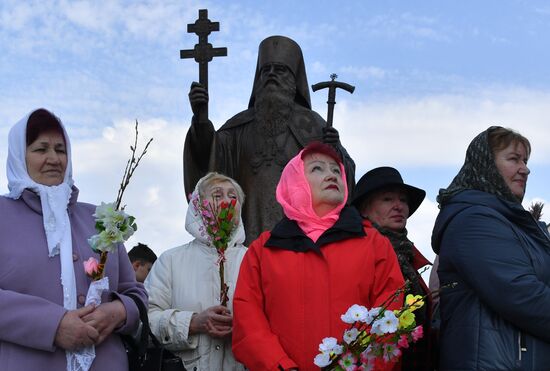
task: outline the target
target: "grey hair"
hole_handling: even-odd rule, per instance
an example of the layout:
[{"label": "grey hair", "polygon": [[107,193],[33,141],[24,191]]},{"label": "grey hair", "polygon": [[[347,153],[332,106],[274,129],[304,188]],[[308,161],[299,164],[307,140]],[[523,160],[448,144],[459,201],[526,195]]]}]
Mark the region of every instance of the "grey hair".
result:
[{"label": "grey hair", "polygon": [[206,189],[210,186],[215,183],[222,182],[230,182],[234,187],[237,193],[238,199],[241,205],[243,205],[245,200],[245,195],[240,185],[233,179],[225,175],[215,172],[210,172],[203,177],[197,185],[197,189],[200,197],[204,199],[205,195]]}]

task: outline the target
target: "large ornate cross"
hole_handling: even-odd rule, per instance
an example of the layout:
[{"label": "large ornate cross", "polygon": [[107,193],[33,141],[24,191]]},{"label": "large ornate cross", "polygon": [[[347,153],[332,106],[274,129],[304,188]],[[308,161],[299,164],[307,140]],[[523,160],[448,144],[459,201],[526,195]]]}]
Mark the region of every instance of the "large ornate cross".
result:
[{"label": "large ornate cross", "polygon": [[211,22],[208,18],[208,9],[199,9],[199,18],[192,24],[188,24],[187,29],[187,33],[194,33],[198,36],[199,40],[198,44],[195,44],[194,49],[184,50],[180,50],[180,59],[190,58],[194,58],[197,63],[199,63],[199,82],[208,90],[208,64],[214,57],[223,56],[227,56],[227,47],[214,48],[208,41],[208,35],[213,31],[219,31],[219,22]]}]

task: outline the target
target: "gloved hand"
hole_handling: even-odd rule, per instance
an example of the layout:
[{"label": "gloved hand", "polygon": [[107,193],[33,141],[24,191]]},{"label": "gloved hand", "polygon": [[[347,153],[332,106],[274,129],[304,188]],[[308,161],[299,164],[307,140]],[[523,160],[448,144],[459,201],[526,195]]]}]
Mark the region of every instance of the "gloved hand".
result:
[{"label": "gloved hand", "polygon": [[208,92],[201,84],[197,82],[193,82],[191,85],[189,95],[189,100],[194,116],[198,117],[203,109],[207,106],[209,99]]},{"label": "gloved hand", "polygon": [[322,128],[323,132],[323,143],[325,143],[331,145],[336,148],[337,147],[338,147],[340,143],[339,138],[339,134],[337,130],[333,127],[327,127],[329,126]]}]

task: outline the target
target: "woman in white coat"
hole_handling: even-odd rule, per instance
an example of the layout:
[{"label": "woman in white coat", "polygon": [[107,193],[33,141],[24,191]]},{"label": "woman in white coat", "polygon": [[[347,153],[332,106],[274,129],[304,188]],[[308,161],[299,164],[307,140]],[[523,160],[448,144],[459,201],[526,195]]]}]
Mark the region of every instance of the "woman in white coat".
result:
[{"label": "woman in white coat", "polygon": [[244,370],[243,366],[234,359],[231,349],[232,321],[232,300],[240,265],[246,250],[243,245],[245,234],[240,214],[244,196],[242,189],[232,178],[216,173],[209,173],[198,182],[191,198],[199,197],[200,202],[207,200],[218,206],[223,202],[236,201],[236,224],[225,252],[224,279],[229,288],[227,306],[220,305],[219,254],[206,234],[204,223],[199,210],[194,202],[189,203],[186,219],[186,229],[195,239],[188,243],[164,252],[155,263],[145,282],[145,286],[149,294],[149,320],[152,331],[162,344],[181,357],[187,370]]}]

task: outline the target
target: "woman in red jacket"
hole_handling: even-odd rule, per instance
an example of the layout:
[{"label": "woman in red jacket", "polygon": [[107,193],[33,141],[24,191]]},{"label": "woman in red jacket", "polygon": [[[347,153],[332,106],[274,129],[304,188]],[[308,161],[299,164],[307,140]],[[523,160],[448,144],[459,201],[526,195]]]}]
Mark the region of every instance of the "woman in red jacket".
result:
[{"label": "woman in red jacket", "polygon": [[[362,225],[362,220],[355,208],[346,206],[347,192],[345,174],[342,162],[331,146],[315,143],[305,148],[287,164],[282,173],[276,192],[277,201],[282,205],[285,216],[270,232],[264,232],[251,245],[242,262],[234,298],[233,352],[236,358],[250,370],[318,370],[313,362],[321,340],[328,336],[340,338],[346,326],[339,317],[354,303],[369,308],[379,306],[404,284],[395,253],[388,240],[382,236],[369,224]],[[396,300],[389,309],[399,308],[402,300]]]}]

